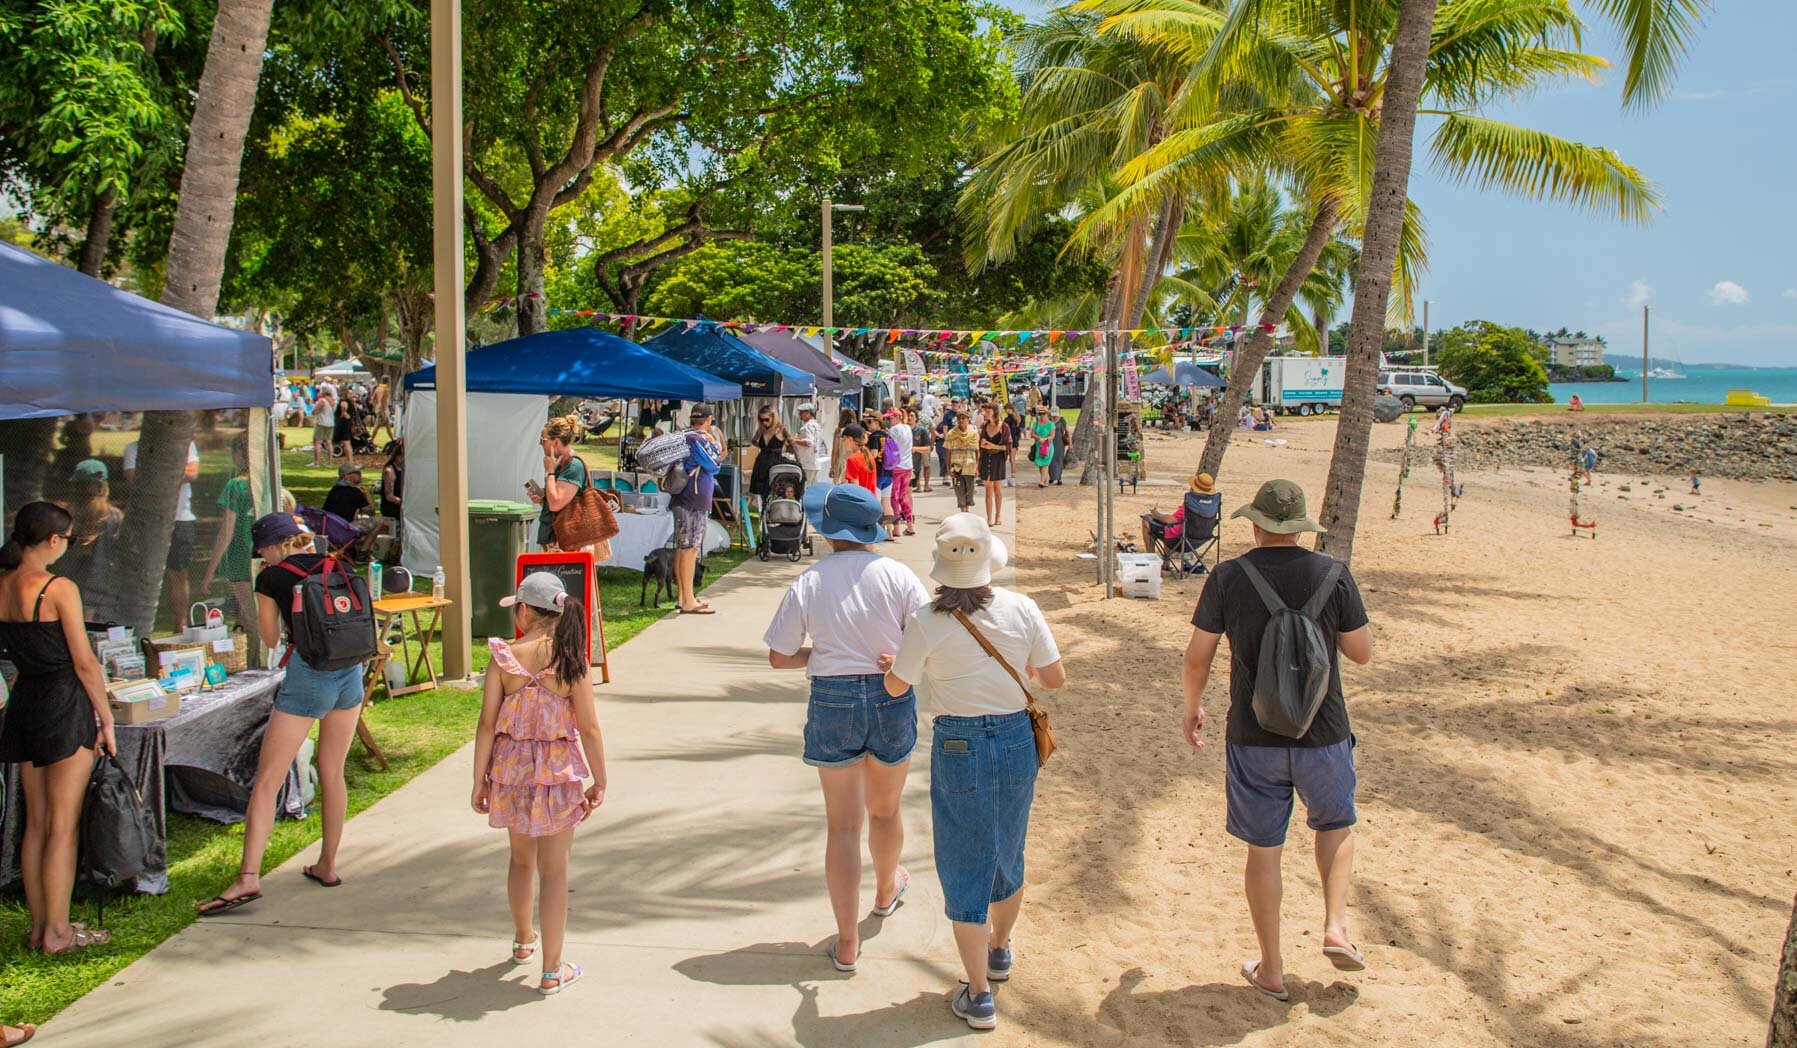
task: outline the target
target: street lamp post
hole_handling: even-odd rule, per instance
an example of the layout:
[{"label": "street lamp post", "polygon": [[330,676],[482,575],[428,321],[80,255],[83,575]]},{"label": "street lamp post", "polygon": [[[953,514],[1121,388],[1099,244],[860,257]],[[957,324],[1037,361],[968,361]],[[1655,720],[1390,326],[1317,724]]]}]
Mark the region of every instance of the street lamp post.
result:
[{"label": "street lamp post", "polygon": [[1423,323],[1422,340],[1423,364],[1425,368],[1429,366],[1429,335],[1430,329],[1429,314],[1430,300],[1423,300]]},{"label": "street lamp post", "polygon": [[823,326],[827,328],[833,326],[833,211],[865,211],[864,205],[834,203],[827,195],[822,202],[822,307]]}]

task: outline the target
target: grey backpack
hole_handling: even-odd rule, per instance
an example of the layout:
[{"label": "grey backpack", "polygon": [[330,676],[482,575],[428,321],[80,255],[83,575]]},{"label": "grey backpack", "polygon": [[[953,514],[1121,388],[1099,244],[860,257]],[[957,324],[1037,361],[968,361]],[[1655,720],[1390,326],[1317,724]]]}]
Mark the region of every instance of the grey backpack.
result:
[{"label": "grey backpack", "polygon": [[1245,557],[1238,562],[1272,615],[1261,637],[1252,708],[1260,727],[1271,733],[1296,739],[1305,736],[1327,693],[1331,677],[1331,653],[1316,618],[1331,597],[1344,569],[1339,562],[1332,564],[1321,585],[1301,610],[1287,607],[1261,573]]}]

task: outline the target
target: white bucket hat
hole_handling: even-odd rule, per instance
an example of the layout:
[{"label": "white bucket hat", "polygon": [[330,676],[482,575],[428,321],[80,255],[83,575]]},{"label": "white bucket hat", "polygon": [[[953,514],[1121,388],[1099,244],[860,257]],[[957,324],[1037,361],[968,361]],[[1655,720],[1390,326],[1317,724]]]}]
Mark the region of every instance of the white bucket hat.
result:
[{"label": "white bucket hat", "polygon": [[1008,552],[1003,542],[993,535],[986,521],[973,513],[962,512],[946,517],[936,534],[934,556],[931,578],[944,586],[957,589],[975,589],[990,585],[993,573],[1002,569],[1008,562]]}]

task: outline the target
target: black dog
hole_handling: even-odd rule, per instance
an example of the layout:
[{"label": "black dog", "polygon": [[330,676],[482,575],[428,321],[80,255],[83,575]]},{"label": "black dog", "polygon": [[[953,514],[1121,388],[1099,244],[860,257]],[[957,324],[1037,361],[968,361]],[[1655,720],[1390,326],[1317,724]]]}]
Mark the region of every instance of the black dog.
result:
[{"label": "black dog", "polygon": [[[675,571],[675,548],[665,547],[651,551],[645,558],[642,580],[641,606],[647,606],[647,592],[651,582],[655,584],[656,607],[660,604],[664,590],[670,596],[677,597],[678,592]],[[705,567],[702,558],[695,563],[693,586],[696,591],[703,586]]]}]

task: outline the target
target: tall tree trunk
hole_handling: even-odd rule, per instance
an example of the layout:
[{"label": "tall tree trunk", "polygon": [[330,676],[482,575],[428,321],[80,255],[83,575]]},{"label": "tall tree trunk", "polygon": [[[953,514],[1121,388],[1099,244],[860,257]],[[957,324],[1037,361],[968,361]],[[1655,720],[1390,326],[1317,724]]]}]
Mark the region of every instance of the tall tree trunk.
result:
[{"label": "tall tree trunk", "polygon": [[[1131,329],[1140,324],[1153,289],[1169,261],[1183,217],[1183,203],[1174,198],[1163,202],[1157,216],[1153,242],[1144,256],[1140,243],[1146,231],[1139,221],[1131,227],[1102,311],[1100,330]],[[1108,410],[1101,383],[1089,382],[1086,397],[1069,444],[1066,461],[1070,466],[1084,463],[1080,483],[1089,486],[1097,481],[1101,455],[1095,454],[1098,431]],[[1119,352],[1126,351],[1130,345],[1127,336],[1115,336],[1124,340]]]},{"label": "tall tree trunk", "polygon": [[517,260],[517,324],[519,337],[538,333],[547,330],[547,306],[544,290],[544,273],[546,249],[543,240],[543,228],[546,223],[547,209],[543,213],[527,219],[524,231],[520,238]]},{"label": "tall tree trunk", "polygon": [[1371,196],[1356,273],[1356,291],[1348,344],[1345,381],[1332,458],[1319,521],[1327,533],[1318,537],[1317,548],[1347,563],[1351,558],[1371,433],[1379,360],[1406,205],[1417,106],[1422,89],[1437,2],[1433,0],[1404,0],[1395,29],[1376,150]]},{"label": "tall tree trunk", "polygon": [[79,260],[78,268],[80,272],[96,278],[100,277],[111,234],[115,209],[115,192],[109,187],[97,195],[94,201]]},{"label": "tall tree trunk", "polygon": [[[215,312],[233,218],[240,166],[262,66],[273,0],[219,0],[205,64],[199,83],[168,254],[163,303],[209,321]],[[196,420],[196,412],[147,412],[140,437],[137,478],[126,512],[118,547],[130,553],[115,564],[120,594],[119,613],[124,622],[147,635],[153,624],[173,524],[175,505]]]},{"label": "tall tree trunk", "polygon": [[1286,315],[1303,283],[1314,269],[1335,228],[1337,205],[1331,198],[1318,203],[1305,239],[1297,255],[1288,266],[1263,309],[1260,324],[1255,327],[1231,364],[1229,383],[1208,432],[1198,470],[1217,476],[1235,429],[1234,419],[1272,346],[1272,333],[1264,329],[1266,324],[1278,324]]},{"label": "tall tree trunk", "polygon": [[1767,1048],[1797,1048],[1797,901],[1794,901],[1792,919],[1787,929],[1774,996],[1774,1003],[1768,1033]]},{"label": "tall tree trunk", "polygon": [[4,462],[4,501],[8,511],[15,511],[27,502],[38,500],[42,497],[55,443],[58,418],[51,417],[0,421],[0,461]]}]

